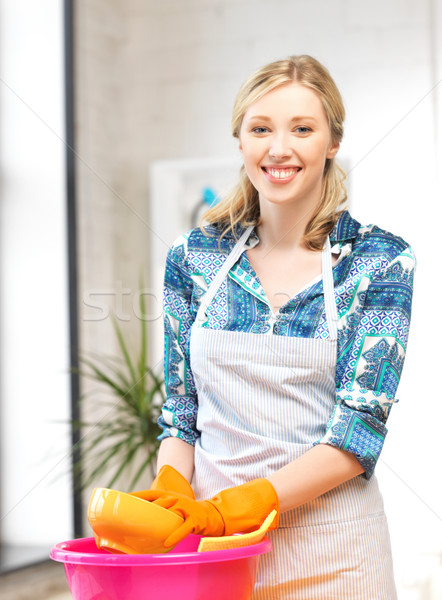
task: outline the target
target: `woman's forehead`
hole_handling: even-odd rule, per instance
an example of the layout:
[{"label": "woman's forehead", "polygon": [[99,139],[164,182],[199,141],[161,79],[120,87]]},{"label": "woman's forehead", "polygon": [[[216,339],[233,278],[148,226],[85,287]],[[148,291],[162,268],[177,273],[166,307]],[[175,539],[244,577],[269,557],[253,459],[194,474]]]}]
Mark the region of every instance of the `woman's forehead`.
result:
[{"label": "woman's forehead", "polygon": [[249,105],[245,112],[244,117],[245,120],[262,117],[267,119],[279,116],[292,119],[303,117],[316,120],[326,118],[325,111],[319,96],[314,90],[306,86],[296,82],[291,82],[279,86],[267,92]]}]

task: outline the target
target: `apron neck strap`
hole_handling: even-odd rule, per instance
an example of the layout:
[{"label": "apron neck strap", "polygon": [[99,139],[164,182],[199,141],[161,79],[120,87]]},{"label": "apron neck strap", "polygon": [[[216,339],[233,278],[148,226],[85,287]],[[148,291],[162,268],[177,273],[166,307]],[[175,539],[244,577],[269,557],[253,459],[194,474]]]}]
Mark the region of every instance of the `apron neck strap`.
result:
[{"label": "apron neck strap", "polygon": [[[322,271],[324,295],[326,317],[331,341],[337,339],[337,325],[338,317],[335,299],[332,266],[330,238],[327,235],[322,254]],[[222,282],[226,277],[230,269],[235,263],[243,251],[244,246],[254,226],[252,224],[244,231],[210,285],[208,290],[203,297],[196,317],[196,321],[201,324],[207,320],[207,316],[206,312],[218,289]]]},{"label": "apron neck strap", "polygon": [[254,226],[250,225],[243,233],[235,245],[233,249],[218,272],[210,285],[208,290],[203,297],[198,311],[196,319],[200,324],[207,320],[206,312],[218,289],[222,282],[226,277],[230,269],[236,262],[243,251],[243,248]]},{"label": "apron neck strap", "polygon": [[322,272],[326,317],[329,331],[330,339],[335,341],[337,338],[337,325],[338,317],[334,289],[331,248],[329,237],[327,236],[324,244],[324,248],[322,254]]}]

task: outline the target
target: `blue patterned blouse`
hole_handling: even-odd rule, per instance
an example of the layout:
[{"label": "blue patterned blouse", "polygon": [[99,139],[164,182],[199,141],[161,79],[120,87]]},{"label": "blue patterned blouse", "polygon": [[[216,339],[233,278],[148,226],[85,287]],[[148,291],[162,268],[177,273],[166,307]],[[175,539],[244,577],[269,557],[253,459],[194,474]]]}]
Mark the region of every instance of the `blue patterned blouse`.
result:
[{"label": "blue patterned blouse", "polygon": [[[332,252],[339,257],[333,269],[336,302],[339,317],[336,380],[336,403],[325,434],[317,443],[325,443],[355,454],[364,468],[366,477],[371,477],[382,448],[387,429],[385,424],[395,397],[404,361],[410,321],[415,258],[411,249],[404,240],[373,225],[362,226],[347,212],[343,212],[330,236]],[[198,227],[179,237],[170,249],[167,258],[164,287],[166,401],[159,422],[164,431],[159,439],[175,436],[193,445],[199,435],[196,425],[198,400],[189,360],[190,329],[198,310],[200,300],[236,243],[232,232],[223,238],[219,249],[219,231],[213,226],[209,226],[210,237],[206,237]],[[274,335],[320,338],[328,336],[321,276],[307,285],[274,314],[262,286],[244,251],[220,287],[208,310],[208,321],[203,325],[210,328]],[[253,229],[245,249],[254,247],[259,241]],[[238,227],[237,236],[245,229]]]}]

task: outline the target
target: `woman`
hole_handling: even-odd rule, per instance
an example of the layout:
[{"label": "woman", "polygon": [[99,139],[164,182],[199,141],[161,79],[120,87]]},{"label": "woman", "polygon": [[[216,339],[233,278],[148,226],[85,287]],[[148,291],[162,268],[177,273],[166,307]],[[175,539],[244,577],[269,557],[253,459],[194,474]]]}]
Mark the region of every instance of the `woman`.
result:
[{"label": "woman", "polygon": [[160,470],[152,488],[151,499],[185,517],[184,526],[165,543],[171,546],[190,532],[217,535],[256,529],[273,508],[279,512],[270,535],[274,551],[261,558],[254,599],[344,599],[379,600],[396,598],[389,538],[382,500],[373,472],[387,431],[385,424],[394,399],[404,359],[410,318],[414,257],[405,241],[374,226],[363,227],[343,209],[346,198],[342,172],[334,162],[343,134],[344,108],[340,94],[328,71],[313,58],[303,55],[272,63],[255,72],[241,87],[233,111],[233,135],[237,138],[244,163],[237,188],[206,215],[207,227],[194,229],[179,238],[169,251],[165,277],[165,367],[167,395],[160,422],[164,429],[158,461]]}]

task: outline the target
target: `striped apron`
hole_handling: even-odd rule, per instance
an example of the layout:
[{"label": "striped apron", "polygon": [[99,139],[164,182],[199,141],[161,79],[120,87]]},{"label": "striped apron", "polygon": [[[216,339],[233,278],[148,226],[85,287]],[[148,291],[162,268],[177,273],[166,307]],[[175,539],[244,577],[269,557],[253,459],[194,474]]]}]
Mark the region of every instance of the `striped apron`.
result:
[{"label": "striped apron", "polygon": [[[255,478],[266,477],[303,454],[324,434],[336,400],[337,309],[335,304],[330,244],[328,237],[321,257],[325,310],[329,334],[327,339],[302,338],[210,329],[203,326],[209,306],[227,273],[240,256],[251,231],[250,226],[243,234],[204,295],[191,331],[190,346],[191,367],[198,395],[197,429],[202,433],[195,446],[195,471],[192,484],[198,498],[207,498],[226,488],[238,485]],[[389,535],[381,497],[376,479],[358,476],[314,500],[281,515],[278,529],[269,533],[274,551],[261,557],[253,600],[396,600]]]}]

